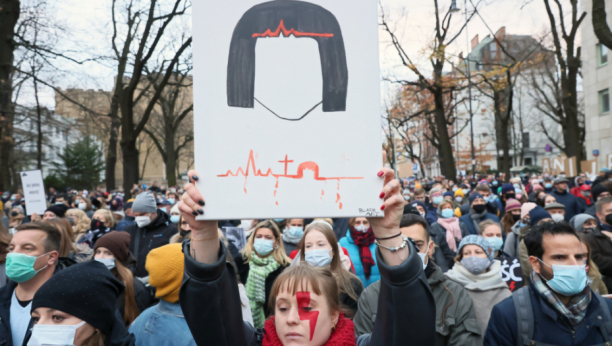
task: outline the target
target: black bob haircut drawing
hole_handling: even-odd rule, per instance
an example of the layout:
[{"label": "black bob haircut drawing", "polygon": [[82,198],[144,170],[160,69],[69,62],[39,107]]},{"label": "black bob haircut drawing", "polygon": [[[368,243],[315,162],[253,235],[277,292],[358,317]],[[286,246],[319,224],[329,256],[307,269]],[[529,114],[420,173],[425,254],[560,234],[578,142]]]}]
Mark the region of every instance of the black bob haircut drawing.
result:
[{"label": "black bob haircut drawing", "polygon": [[281,30],[285,37],[292,34],[297,38],[311,38],[317,41],[320,55],[323,84],[323,112],[345,111],[348,85],[348,74],[345,49],[340,26],[334,15],[322,7],[308,2],[288,0],[276,0],[259,4],[246,11],[235,28],[232,36],[229,55],[227,73],[227,92],[228,106],[233,107],[254,108],[255,60],[255,50],[257,39],[265,37],[280,37]]}]

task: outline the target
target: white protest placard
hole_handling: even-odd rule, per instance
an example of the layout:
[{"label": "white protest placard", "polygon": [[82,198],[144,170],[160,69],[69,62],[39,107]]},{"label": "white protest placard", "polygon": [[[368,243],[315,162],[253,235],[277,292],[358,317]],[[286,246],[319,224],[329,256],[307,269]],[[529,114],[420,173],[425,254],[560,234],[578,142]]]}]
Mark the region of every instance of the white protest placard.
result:
[{"label": "white protest placard", "polygon": [[194,1],[193,10],[195,168],[200,177],[196,185],[206,200],[205,214],[198,219],[251,219],[309,217],[384,216],[380,209],[384,202],[378,198],[383,181],[376,175],[382,166],[380,115],[378,16],[378,2],[374,0],[355,0],[348,3],[334,0],[273,1],[232,0],[221,3],[212,1]]},{"label": "white protest placard", "polygon": [[44,186],[41,170],[35,170],[33,171],[28,171],[20,172],[25,201],[26,201],[26,209],[27,215],[31,215],[35,213],[42,216],[47,208]]}]

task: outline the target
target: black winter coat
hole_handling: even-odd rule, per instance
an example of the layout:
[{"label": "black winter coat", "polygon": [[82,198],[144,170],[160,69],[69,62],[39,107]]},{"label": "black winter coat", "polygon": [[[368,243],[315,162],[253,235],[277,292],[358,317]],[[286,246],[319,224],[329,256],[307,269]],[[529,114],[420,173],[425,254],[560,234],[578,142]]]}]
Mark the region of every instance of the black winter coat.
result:
[{"label": "black winter coat", "polygon": [[[148,273],[145,268],[146,258],[150,251],[161,246],[169,244],[170,239],[174,234],[178,233],[178,229],[174,223],[170,222],[168,215],[157,209],[157,217],[147,226],[143,228],[139,228],[137,224],[129,225],[123,230],[131,235],[131,240],[129,250],[133,254],[137,261],[137,265],[134,272],[136,277],[147,277]],[[138,251],[135,251],[136,243],[138,243]]]},{"label": "black winter coat", "polygon": [[[133,283],[134,294],[137,307],[141,313],[145,310],[153,305],[154,300],[150,290],[138,279],[134,278]],[[117,307],[123,320],[124,315],[125,311],[125,291],[123,291],[117,300]]]},{"label": "black winter coat", "polygon": [[[185,271],[179,299],[186,321],[197,345],[236,346],[261,346],[262,331],[253,329],[249,324],[243,322],[237,282],[232,266],[226,262],[227,250],[222,242],[219,252],[219,259],[216,263],[209,265],[197,262],[190,256],[190,241],[184,242]],[[372,334],[361,336],[357,342],[357,346],[403,346],[407,344],[418,346],[434,345],[436,340],[435,317],[435,303],[423,270],[423,265],[414,245],[410,244],[410,254],[408,259],[398,266],[390,267],[385,264],[379,249],[375,250],[381,278],[380,303],[377,310],[377,319]]]}]

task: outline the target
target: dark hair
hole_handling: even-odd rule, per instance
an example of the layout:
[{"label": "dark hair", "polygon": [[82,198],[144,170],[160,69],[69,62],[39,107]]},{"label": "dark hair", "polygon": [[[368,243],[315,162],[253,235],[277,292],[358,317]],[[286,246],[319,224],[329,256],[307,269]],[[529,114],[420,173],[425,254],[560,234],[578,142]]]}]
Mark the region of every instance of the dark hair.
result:
[{"label": "dark hair", "polygon": [[490,192],[491,190],[488,185],[489,184],[479,184],[475,189],[475,191],[483,191]]},{"label": "dark hair", "polygon": [[68,195],[65,193],[61,193],[57,195],[56,198],[56,199],[61,198],[65,200],[63,201],[68,201]]},{"label": "dark hair", "polygon": [[546,222],[532,227],[530,231],[524,237],[525,244],[527,248],[528,256],[534,256],[541,259],[544,253],[543,242],[543,235],[547,234],[554,235],[561,235],[566,234],[575,236],[580,242],[580,237],[573,227],[566,222]]},{"label": "dark hair", "polygon": [[424,194],[427,192],[422,188],[417,188],[414,190],[414,194],[415,196],[418,195]]},{"label": "dark hair", "polygon": [[43,241],[43,245],[46,252],[55,251],[60,252],[62,243],[62,235],[60,231],[54,226],[48,223],[40,222],[33,222],[19,225],[16,229],[17,232],[22,231],[33,230],[44,231],[47,235]]},{"label": "dark hair", "polygon": [[404,214],[401,220],[400,224],[400,228],[410,227],[411,226],[416,225],[420,225],[424,228],[427,241],[431,240],[430,239],[430,235],[429,226],[427,222],[424,218],[419,215],[409,214]]}]

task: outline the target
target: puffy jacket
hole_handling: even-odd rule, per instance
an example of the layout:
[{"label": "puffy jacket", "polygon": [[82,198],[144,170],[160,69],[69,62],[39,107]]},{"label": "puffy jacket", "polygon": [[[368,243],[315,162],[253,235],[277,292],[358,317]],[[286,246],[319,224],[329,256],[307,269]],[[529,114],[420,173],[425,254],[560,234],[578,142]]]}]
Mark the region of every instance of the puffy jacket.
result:
[{"label": "puffy jacket", "polygon": [[[137,261],[137,265],[135,271],[135,277],[147,277],[148,273],[145,268],[146,257],[151,250],[169,244],[170,239],[174,234],[178,233],[177,227],[174,223],[170,222],[168,215],[157,209],[157,217],[150,224],[143,228],[139,228],[137,224],[130,225],[123,230],[127,232],[131,235],[131,240],[129,250],[133,254]],[[138,243],[138,251],[135,251],[136,243]]]},{"label": "puffy jacket", "polygon": [[[180,303],[189,327],[197,345],[234,346],[261,346],[262,332],[243,322],[238,289],[233,267],[226,263],[227,250],[221,242],[218,261],[210,265],[197,262],[190,256],[190,241],[184,242],[185,271],[180,293]],[[406,346],[406,340],[410,340],[412,345],[435,345],[435,303],[422,267],[422,263],[414,245],[410,244],[410,254],[407,260],[398,266],[390,267],[385,264],[378,249],[375,254],[379,263],[381,279],[381,303],[377,311],[377,322],[371,335],[362,335],[357,341],[357,346]]]},{"label": "puffy jacket", "polygon": [[565,207],[565,221],[569,222],[574,216],[581,213],[581,207],[580,203],[576,197],[570,193],[566,191],[560,192],[555,189],[552,194],[556,199],[557,202],[563,204]]},{"label": "puffy jacket", "polygon": [[[425,272],[431,272],[428,278],[428,283],[432,292],[436,306],[436,341],[435,346],[475,346],[482,345],[482,337],[480,327],[476,318],[472,300],[466,291],[458,284],[445,278],[444,274],[439,267],[430,261]],[[369,286],[361,295],[357,314],[354,319],[356,336],[360,336],[372,332],[376,318],[381,282],[379,281]]]},{"label": "puffy jacket", "polygon": [[[530,285],[528,289],[530,294],[535,323],[534,328],[533,341],[548,345],[569,346],[580,345],[584,346],[597,345],[602,345],[606,343],[601,334],[598,327],[601,323],[604,315],[597,299],[594,295],[588,307],[584,321],[574,331],[568,328],[569,322],[565,317],[558,313],[555,308],[550,305],[545,298]],[[512,297],[504,300],[493,308],[489,324],[485,336],[484,345],[491,346],[517,346],[518,323],[516,312]],[[612,310],[612,300],[605,298],[610,310]]]},{"label": "puffy jacket", "polygon": [[585,235],[591,247],[591,258],[598,268],[603,277],[603,281],[605,282],[609,292],[612,292],[611,280],[612,278],[612,240],[607,236],[601,232],[600,227],[598,227],[591,233]]},{"label": "puffy jacket", "polygon": [[118,231],[120,231],[124,230],[128,226],[136,224],[135,219],[135,217],[126,215],[123,219],[118,222],[115,229]]},{"label": "puffy jacket", "polygon": [[[472,234],[479,235],[474,225],[474,220],[470,217],[470,213],[467,213],[469,214],[464,215],[460,218],[460,222],[464,223],[468,229],[471,235]],[[500,222],[498,217],[497,216],[487,212],[485,216],[479,223],[484,221],[486,220],[490,220],[494,221],[498,223]]]},{"label": "puffy jacket", "polygon": [[375,264],[371,269],[371,273],[370,277],[366,279],[363,266],[361,260],[359,256],[359,248],[354,242],[350,234],[350,230],[346,232],[346,236],[341,239],[339,243],[342,247],[348,250],[350,259],[352,261],[356,276],[361,280],[365,288],[376,281],[380,280],[380,275],[377,263],[377,259],[375,255],[375,251],[377,247],[375,243],[372,243],[369,247],[373,257]]},{"label": "puffy jacket", "polygon": [[161,300],[158,305],[150,307],[141,314],[129,327],[129,332],[134,334],[136,341],[136,346],[164,346],[168,345],[179,346],[195,346],[196,342],[191,334],[179,303],[171,303]]}]

